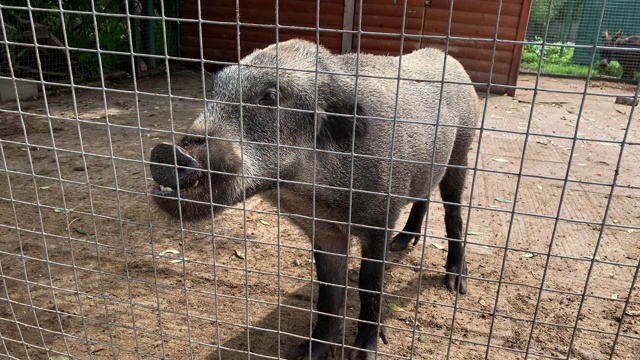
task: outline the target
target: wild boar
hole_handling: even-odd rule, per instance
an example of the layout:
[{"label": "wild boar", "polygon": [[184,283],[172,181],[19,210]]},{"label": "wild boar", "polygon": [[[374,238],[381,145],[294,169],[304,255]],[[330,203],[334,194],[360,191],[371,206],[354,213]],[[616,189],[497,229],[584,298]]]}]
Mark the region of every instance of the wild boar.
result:
[{"label": "wild boar", "polygon": [[[385,251],[404,250],[412,238],[420,236],[428,196],[438,184],[445,206],[446,235],[450,239],[446,265],[445,284],[450,291],[466,292],[466,267],[463,257],[461,201],[465,182],[467,158],[479,114],[478,98],[466,72],[459,62],[436,49],[424,49],[399,57],[353,54],[335,55],[314,43],[296,39],[275,44],[246,56],[238,65],[229,66],[214,75],[211,101],[176,145],[165,143],[155,146],[151,153],[151,173],[158,186],[152,193],[161,210],[188,220],[199,219],[259,193],[271,201],[312,239],[319,286],[318,317],[312,336],[292,354],[294,358],[321,359],[327,354],[329,343],[340,339],[341,318],[325,314],[339,315],[344,305],[347,281],[347,252],[350,232],[361,240],[362,255],[359,282],[361,306],[356,340],[349,358],[372,358],[379,336],[386,342],[380,323],[380,304]],[[414,202],[405,230],[390,241],[389,235],[404,205]]]},{"label": "wild boar", "polygon": [[[616,49],[600,49],[600,68],[606,68],[611,60],[616,59],[623,70],[622,79],[632,80],[635,72],[640,72],[640,35],[628,36],[622,36],[624,30],[620,29],[613,37],[609,35],[608,30],[604,30],[602,38],[602,46],[613,47]],[[635,49],[638,51],[628,51],[631,49]]]}]

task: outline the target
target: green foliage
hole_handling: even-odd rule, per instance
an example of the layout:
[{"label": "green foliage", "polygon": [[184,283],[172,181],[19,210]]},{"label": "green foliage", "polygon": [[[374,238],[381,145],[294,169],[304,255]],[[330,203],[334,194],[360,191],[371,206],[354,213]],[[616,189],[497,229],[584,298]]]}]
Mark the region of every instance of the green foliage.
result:
[{"label": "green foliage", "polygon": [[[583,77],[587,77],[589,68],[588,66],[575,64],[573,61],[574,48],[572,43],[560,44],[546,44],[544,48],[542,47],[543,39],[536,36],[535,41],[524,45],[520,68],[524,70],[535,71],[541,66],[541,74],[569,75]],[[599,67],[597,63],[592,68],[592,76],[606,76],[621,77],[622,73],[622,69],[616,61],[611,61],[609,66],[603,69]],[[542,54],[542,62],[540,65],[540,58]]]},{"label": "green foliage", "polygon": [[[98,38],[101,51],[106,51],[129,52],[130,47],[128,33],[127,20],[124,18],[118,18],[102,16],[96,16],[96,22],[98,30]],[[130,65],[130,60],[126,57],[109,54],[101,54],[99,60],[97,52],[79,52],[78,58],[86,73],[94,76],[100,74],[100,62],[101,62],[104,73],[109,73],[119,69],[125,68]],[[79,44],[78,47],[93,50],[97,50],[97,42],[93,24],[91,24],[90,31],[76,33],[71,36],[68,32],[69,42]]]},{"label": "green foliage", "polygon": [[544,36],[548,41],[555,42],[567,42],[573,29],[577,27],[580,20],[586,0],[532,0],[529,21],[527,29],[526,39],[531,40],[536,36]]},{"label": "green foliage", "polygon": [[571,22],[577,20],[584,4],[584,0],[554,0],[551,9],[550,8],[551,0],[532,0],[530,15],[530,20],[541,23],[546,23],[550,11],[551,11],[550,22]]},{"label": "green foliage", "polygon": [[[544,50],[542,45],[543,39],[539,37],[535,37],[535,43],[525,44],[523,51],[523,66],[529,66],[533,65],[537,69],[541,54],[543,64],[565,65],[572,64],[572,61],[574,49],[569,42],[566,47],[561,45],[545,45]],[[526,63],[524,60],[526,54]]]},{"label": "green foliage", "polygon": [[[80,49],[70,51],[71,63],[77,76],[96,76],[100,74],[100,65],[97,52],[98,46],[98,37],[101,50],[124,52],[131,52],[128,37],[127,18],[108,16],[115,13],[120,14],[125,13],[125,1],[94,0],[94,9],[100,15],[94,16],[90,14],[67,12],[63,15],[59,12],[32,10],[31,15],[27,9],[3,9],[3,15],[5,23],[18,29],[19,34],[30,30],[31,17],[37,23],[48,26],[53,34],[63,43],[67,40],[70,47]],[[130,60],[126,61],[126,57],[109,54],[101,54],[102,68],[104,73],[113,72],[125,66],[130,66]],[[62,8],[66,10],[88,12],[92,11],[91,3],[85,0],[69,0],[62,2]],[[58,10],[60,6],[59,0],[38,0],[37,8]],[[27,7],[27,0],[8,0],[10,5]],[[12,52],[12,61],[16,61],[17,52]],[[82,51],[82,49],[93,50],[95,51]],[[10,40],[15,40],[9,35]]]},{"label": "green foliage", "polygon": [[[136,19],[131,22],[125,17],[127,0],[38,0],[36,6],[32,0],[31,4],[37,9],[28,10],[28,0],[0,0],[4,4],[18,8],[2,8],[2,13],[10,41],[21,43],[32,43],[33,39],[22,34],[30,34],[32,21],[49,27],[54,35],[64,44],[66,39],[70,48],[69,55],[73,70],[75,76],[85,76],[94,77],[120,70],[130,71],[132,44],[136,47],[136,52],[141,52],[140,48],[148,40],[144,35],[143,20]],[[37,68],[34,48],[27,45],[10,45],[10,54],[12,62],[33,69]],[[162,20],[152,20],[155,36],[155,49],[150,50],[163,56],[165,52],[164,46]],[[62,51],[53,51],[59,53],[47,64],[40,53],[43,69],[48,65],[57,66],[59,68],[49,70],[66,72],[68,68],[66,54]],[[177,23],[173,22],[171,27],[167,26],[167,43],[170,55],[175,55],[176,35]],[[177,11],[178,1],[165,3],[165,9],[173,14]],[[7,56],[0,50],[0,73],[4,72]],[[160,17],[160,1],[154,1],[154,16]],[[102,51],[123,53],[122,55],[105,53],[98,54],[98,49]],[[57,11],[43,11],[38,9],[52,9]],[[61,14],[60,7],[66,11]],[[130,42],[130,32],[133,37]]]},{"label": "green foliage", "polygon": [[[12,63],[25,54],[25,49],[20,49],[15,46],[17,45],[9,44],[9,52],[8,56],[4,45],[0,45],[0,75],[9,76],[10,74],[8,61],[10,56]],[[16,37],[17,33],[17,29],[12,26],[6,25],[5,27],[8,39],[12,39]],[[4,35],[0,31],[0,40],[4,40]]]}]

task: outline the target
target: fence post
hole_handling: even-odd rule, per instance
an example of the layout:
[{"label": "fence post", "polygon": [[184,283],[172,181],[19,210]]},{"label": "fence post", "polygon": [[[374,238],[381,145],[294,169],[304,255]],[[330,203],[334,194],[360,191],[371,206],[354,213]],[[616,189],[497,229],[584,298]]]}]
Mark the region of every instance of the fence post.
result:
[{"label": "fence post", "polygon": [[[154,25],[154,21],[150,19],[142,19],[142,27],[144,30],[144,36],[142,40],[143,42],[143,53],[151,55],[155,54],[155,42]],[[145,16],[154,16],[154,7],[153,0],[144,0],[143,5],[142,14]],[[147,57],[147,64],[148,68],[154,68],[156,64],[155,58],[151,57]]]}]

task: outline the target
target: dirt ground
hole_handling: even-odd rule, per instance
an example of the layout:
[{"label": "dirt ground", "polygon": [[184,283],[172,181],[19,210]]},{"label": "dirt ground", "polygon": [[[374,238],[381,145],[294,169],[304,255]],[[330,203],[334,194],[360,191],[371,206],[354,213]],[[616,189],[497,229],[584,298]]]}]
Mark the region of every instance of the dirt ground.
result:
[{"label": "dirt ground", "polygon": [[[309,240],[285,218],[278,220],[274,208],[259,198],[248,199],[244,213],[241,205],[209,221],[181,224],[158,212],[146,190],[153,188],[146,161],[154,144],[171,139],[170,129],[184,130],[203,108],[201,76],[182,70],[171,74],[170,88],[166,76],[137,80],[138,106],[132,79],[106,83],[107,91],[89,88],[63,92],[20,103],[25,116],[19,117],[17,103],[0,103],[0,355],[17,359],[45,359],[58,355],[80,358],[253,359],[282,357],[309,336],[312,304],[318,285],[310,282],[313,272]],[[472,198],[467,231],[468,295],[454,296],[443,285],[446,246],[442,207],[436,193],[430,208],[425,240],[403,254],[387,254],[384,303],[387,345],[379,343],[380,358],[450,359],[520,359],[527,358],[632,359],[640,352],[640,296],[636,279],[640,255],[640,114],[629,120],[631,108],[597,93],[632,94],[635,86],[594,81],[583,104],[581,95],[538,91],[529,123],[534,91],[518,90],[516,97],[489,96],[481,134],[474,144],[465,202]],[[346,309],[345,344],[353,343],[358,311],[358,291],[350,289]],[[583,92],[585,81],[541,77],[539,89]],[[522,74],[518,85],[533,87],[537,78]],[[349,285],[357,286],[357,260],[353,259]],[[408,214],[407,207],[396,227],[401,229]],[[354,238],[352,254],[360,254]],[[169,94],[196,99],[167,98]],[[403,309],[391,311],[390,302]]]}]

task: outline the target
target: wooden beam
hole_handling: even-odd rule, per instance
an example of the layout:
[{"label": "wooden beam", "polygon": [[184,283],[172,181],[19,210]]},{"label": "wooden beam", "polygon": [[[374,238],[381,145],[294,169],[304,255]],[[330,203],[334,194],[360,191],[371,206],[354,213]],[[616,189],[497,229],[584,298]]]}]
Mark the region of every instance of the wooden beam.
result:
[{"label": "wooden beam", "polygon": [[20,65],[14,65],[15,69],[24,71],[32,73],[41,73],[47,75],[60,76],[69,77],[69,74],[66,72],[59,72],[43,70],[41,71],[38,69]]},{"label": "wooden beam", "polygon": [[[355,0],[344,0],[343,30],[352,31],[353,29],[355,10]],[[342,42],[341,53],[343,54],[351,51],[352,47],[353,39],[353,34],[349,33],[342,33]]]},{"label": "wooden beam", "polygon": [[[525,39],[532,1],[530,0],[523,0],[522,5],[519,22],[516,35],[516,41],[522,41]],[[513,51],[514,51],[507,84],[513,86],[517,85],[517,81],[520,63],[522,58],[523,44],[516,44]],[[507,95],[511,96],[515,96],[516,88],[509,88],[507,91]]]}]

